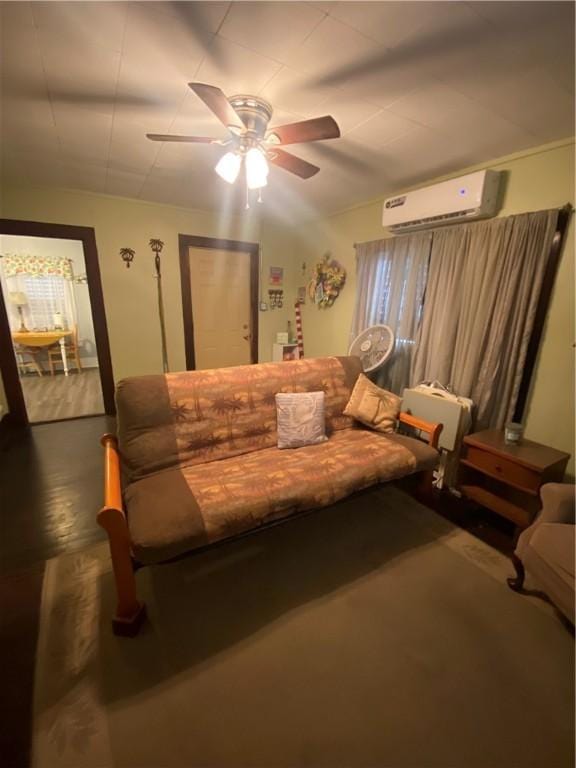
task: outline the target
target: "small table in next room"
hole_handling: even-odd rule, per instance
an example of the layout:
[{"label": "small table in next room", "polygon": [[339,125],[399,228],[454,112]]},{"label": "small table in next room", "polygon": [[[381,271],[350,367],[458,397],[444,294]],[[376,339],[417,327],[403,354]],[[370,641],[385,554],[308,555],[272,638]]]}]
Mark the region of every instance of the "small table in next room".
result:
[{"label": "small table in next room", "polygon": [[58,343],[60,347],[60,351],[62,362],[64,375],[69,376],[65,344],[66,338],[72,335],[72,331],[58,330],[45,331],[18,331],[12,333],[13,342],[23,347],[48,347]]},{"label": "small table in next room", "polygon": [[561,482],[569,458],[569,454],[524,438],[519,445],[509,445],[505,443],[503,430],[488,430],[465,436],[461,464],[460,490],[464,496],[490,509],[515,523],[521,529],[529,525],[540,508],[539,489],[546,482]]}]

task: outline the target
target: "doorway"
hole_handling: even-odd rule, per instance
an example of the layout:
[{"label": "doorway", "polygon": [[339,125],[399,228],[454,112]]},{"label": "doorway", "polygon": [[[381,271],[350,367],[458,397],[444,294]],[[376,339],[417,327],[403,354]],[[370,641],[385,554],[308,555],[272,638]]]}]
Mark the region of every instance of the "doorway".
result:
[{"label": "doorway", "polygon": [[180,234],[179,241],[181,281],[186,359],[187,370],[226,367],[258,362],[258,303],[259,245],[255,243],[208,238]]},{"label": "doorway", "polygon": [[0,364],[11,423],[23,425],[65,420],[114,412],[113,381],[94,231],[90,228],[0,219]]}]

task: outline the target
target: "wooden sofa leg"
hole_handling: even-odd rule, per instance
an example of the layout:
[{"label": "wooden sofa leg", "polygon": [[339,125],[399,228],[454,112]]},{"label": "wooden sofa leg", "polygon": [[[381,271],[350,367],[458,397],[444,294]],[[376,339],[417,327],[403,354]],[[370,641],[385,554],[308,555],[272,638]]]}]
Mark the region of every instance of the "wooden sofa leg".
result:
[{"label": "wooden sofa leg", "polygon": [[146,616],[145,605],[137,600],[135,575],[131,559],[130,544],[127,522],[123,511],[109,507],[105,507],[98,513],[98,522],[107,532],[109,541],[117,598],[117,610],[112,622],[113,631],[115,635],[132,637],[137,634]]},{"label": "wooden sofa leg", "polygon": [[516,572],[516,576],[508,578],[507,581],[508,586],[513,590],[517,592],[523,592],[523,588],[525,577],[525,570],[522,561],[514,554],[512,554],[511,559]]},{"label": "wooden sofa leg", "polygon": [[419,476],[417,490],[418,495],[421,501],[425,504],[431,503],[433,499],[433,491],[434,487],[433,482],[434,477],[432,470],[425,470],[427,471],[422,471],[417,475]]}]

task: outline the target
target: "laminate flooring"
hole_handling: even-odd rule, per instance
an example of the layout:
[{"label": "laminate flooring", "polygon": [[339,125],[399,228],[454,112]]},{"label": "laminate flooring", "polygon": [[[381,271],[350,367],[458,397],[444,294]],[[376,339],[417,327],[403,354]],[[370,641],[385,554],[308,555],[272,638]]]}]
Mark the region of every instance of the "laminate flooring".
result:
[{"label": "laminate flooring", "polygon": [[41,377],[35,374],[28,374],[20,378],[29,419],[31,423],[62,420],[83,416],[104,414],[104,407],[99,372],[97,368],[85,369],[81,372],[71,371],[67,377],[62,373],[57,373],[53,376],[46,374]]}]

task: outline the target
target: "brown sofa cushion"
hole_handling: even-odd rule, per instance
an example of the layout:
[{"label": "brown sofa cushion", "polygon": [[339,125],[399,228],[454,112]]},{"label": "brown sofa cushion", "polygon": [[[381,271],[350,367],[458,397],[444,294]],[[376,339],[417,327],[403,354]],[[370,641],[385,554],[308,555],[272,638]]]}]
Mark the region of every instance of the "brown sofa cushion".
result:
[{"label": "brown sofa cushion", "polygon": [[119,383],[116,395],[119,447],[127,480],[132,481],[176,465],[202,464],[277,445],[275,394],[282,392],[324,391],[327,434],[353,426],[353,420],[342,414],[361,369],[360,360],[354,357],[329,357],[201,371],[192,371],[126,379]]},{"label": "brown sofa cushion", "polygon": [[367,376],[362,373],[358,377],[349,401],[344,410],[344,414],[351,417],[377,431],[390,433],[394,431],[401,404],[401,398],[394,394],[374,384]]},{"label": "brown sofa cushion", "polygon": [[431,466],[439,457],[435,450],[410,438],[379,434],[363,428],[337,431],[328,442],[284,452],[274,447],[202,465],[190,465],[153,475],[132,484],[126,491],[128,520],[135,556],[143,563],[158,562],[172,558],[204,544],[227,538],[296,512],[326,506],[356,491],[379,482],[391,480]]}]

